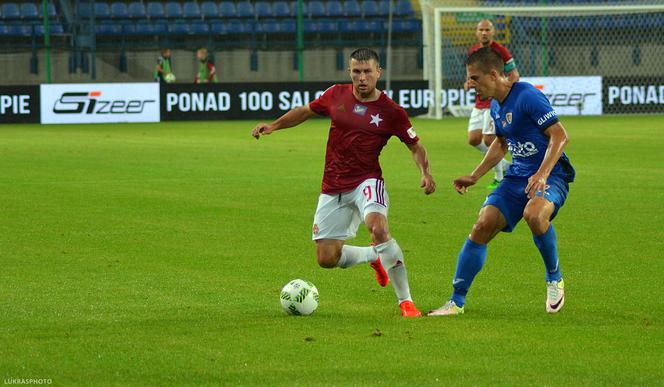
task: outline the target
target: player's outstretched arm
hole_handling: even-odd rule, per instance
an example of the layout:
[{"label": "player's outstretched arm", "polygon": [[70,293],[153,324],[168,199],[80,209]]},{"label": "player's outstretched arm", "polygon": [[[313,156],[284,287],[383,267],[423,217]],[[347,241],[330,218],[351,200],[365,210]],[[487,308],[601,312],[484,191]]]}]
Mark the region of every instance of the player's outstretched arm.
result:
[{"label": "player's outstretched arm", "polygon": [[252,131],[252,136],[259,140],[261,135],[268,135],[277,130],[288,128],[296,126],[314,116],[316,115],[307,104],[303,106],[292,109],[270,124],[264,123],[259,123]]},{"label": "player's outstretched arm", "polygon": [[453,183],[456,191],[460,194],[463,194],[467,192],[469,187],[473,185],[485,174],[490,170],[499,162],[503,159],[507,151],[507,141],[502,137],[498,136],[489,148],[484,158],[481,162],[470,175],[460,177],[455,179]]},{"label": "player's outstretched arm", "polygon": [[552,170],[562,155],[569,140],[566,131],[560,122],[552,125],[543,132],[550,139],[542,162],[537,172],[529,178],[525,192],[529,198],[533,197],[539,192],[545,193],[547,180]]},{"label": "player's outstretched arm", "polygon": [[411,152],[414,160],[421,172],[421,188],[423,188],[426,195],[428,195],[434,192],[436,188],[436,184],[430,172],[430,166],[427,154],[426,148],[418,142],[416,143],[407,145]]}]

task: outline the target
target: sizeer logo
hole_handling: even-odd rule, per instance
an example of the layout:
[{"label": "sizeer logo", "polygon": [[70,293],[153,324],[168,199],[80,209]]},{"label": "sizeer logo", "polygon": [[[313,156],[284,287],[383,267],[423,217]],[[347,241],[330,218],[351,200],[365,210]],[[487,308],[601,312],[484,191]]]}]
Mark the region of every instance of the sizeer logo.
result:
[{"label": "sizeer logo", "polygon": [[147,99],[143,100],[137,99],[123,99],[107,100],[101,99],[102,91],[92,91],[90,92],[69,92],[63,93],[59,99],[54,102],[53,112],[57,114],[139,114],[143,112],[147,104],[157,102],[153,99]]},{"label": "sizeer logo", "polygon": [[542,91],[547,98],[550,102],[552,106],[557,107],[572,107],[582,105],[585,103],[587,98],[591,97],[596,95],[597,93],[564,92],[554,93],[545,91],[545,85],[534,85],[538,90]]}]

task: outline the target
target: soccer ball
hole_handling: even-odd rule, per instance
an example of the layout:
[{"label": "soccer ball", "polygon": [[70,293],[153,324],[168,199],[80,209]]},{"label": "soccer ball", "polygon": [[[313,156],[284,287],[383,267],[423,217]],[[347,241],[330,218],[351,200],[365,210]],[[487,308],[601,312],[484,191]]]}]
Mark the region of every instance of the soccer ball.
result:
[{"label": "soccer ball", "polygon": [[319,301],[318,289],[310,282],[300,279],[296,279],[291,281],[282,288],[280,295],[281,306],[286,313],[290,315],[310,315],[317,309]]},{"label": "soccer ball", "polygon": [[164,76],[164,80],[168,83],[172,83],[175,82],[176,78],[174,74],[173,73],[169,73]]}]

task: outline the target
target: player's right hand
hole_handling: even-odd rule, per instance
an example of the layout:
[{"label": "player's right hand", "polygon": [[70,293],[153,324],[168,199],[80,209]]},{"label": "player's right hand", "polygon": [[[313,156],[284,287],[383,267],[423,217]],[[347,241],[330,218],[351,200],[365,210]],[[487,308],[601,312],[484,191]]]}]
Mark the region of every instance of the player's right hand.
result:
[{"label": "player's right hand", "polygon": [[274,129],[271,125],[264,123],[259,123],[252,131],[252,135],[254,138],[259,139],[261,135],[267,135],[271,134],[274,130]]},{"label": "player's right hand", "polygon": [[453,183],[456,191],[460,194],[463,194],[467,192],[469,187],[476,184],[477,180],[475,177],[469,175],[467,176],[463,176],[456,179],[455,179]]}]

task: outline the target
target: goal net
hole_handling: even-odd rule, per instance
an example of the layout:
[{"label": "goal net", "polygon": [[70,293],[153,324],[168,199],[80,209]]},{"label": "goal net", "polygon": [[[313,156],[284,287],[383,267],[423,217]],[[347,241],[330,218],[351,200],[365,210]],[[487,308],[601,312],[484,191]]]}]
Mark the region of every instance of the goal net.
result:
[{"label": "goal net", "polygon": [[494,40],[506,46],[511,51],[522,80],[532,82],[545,93],[560,114],[588,114],[664,112],[664,17],[664,1],[589,1],[580,5],[578,1],[540,1],[484,1],[422,0],[424,76],[429,83],[430,96],[429,117],[440,119],[445,115],[469,112],[474,100],[474,91],[464,91],[462,86],[466,76],[464,63],[469,47],[478,42],[475,33],[476,24],[483,19],[490,19],[495,27]]}]

